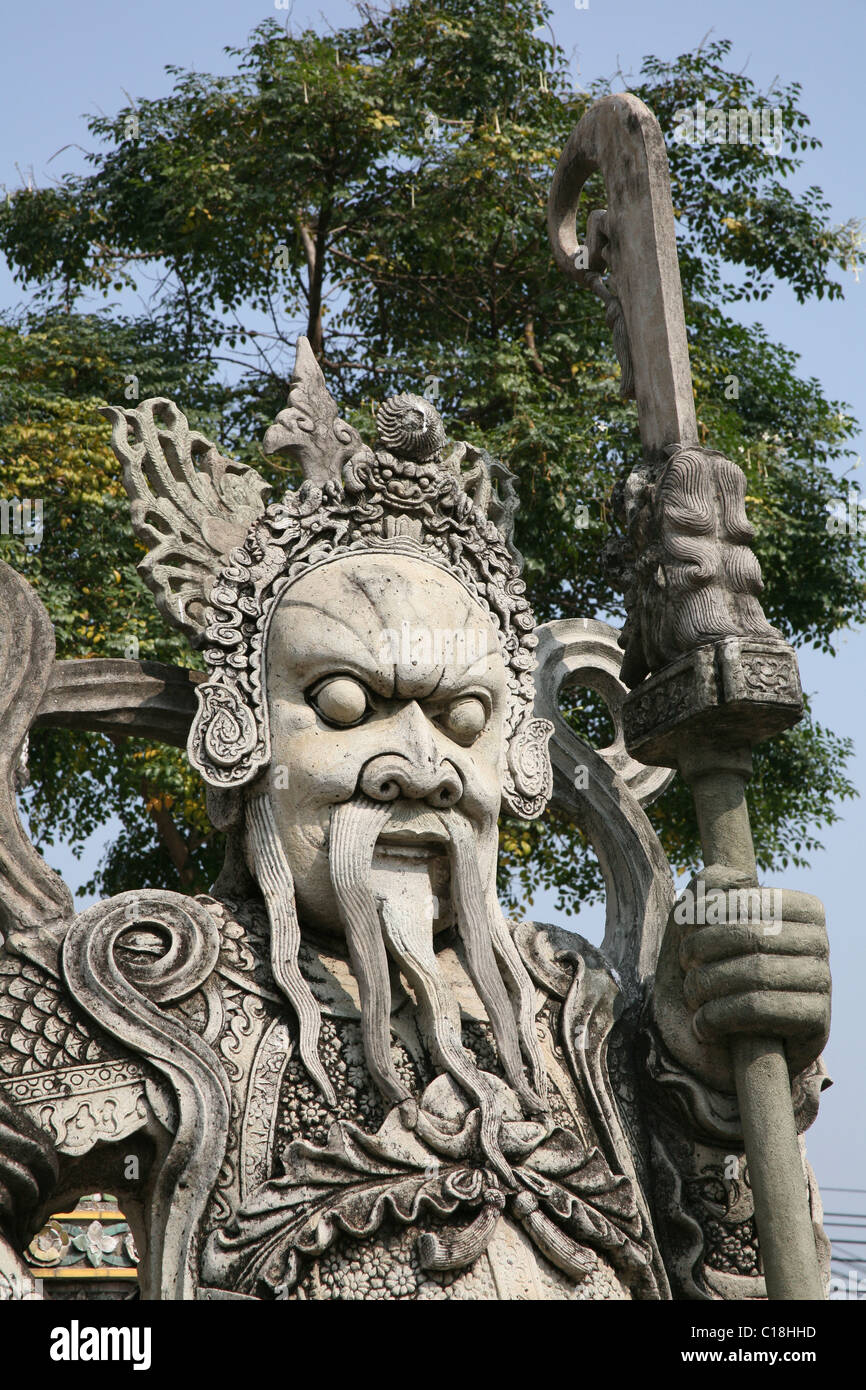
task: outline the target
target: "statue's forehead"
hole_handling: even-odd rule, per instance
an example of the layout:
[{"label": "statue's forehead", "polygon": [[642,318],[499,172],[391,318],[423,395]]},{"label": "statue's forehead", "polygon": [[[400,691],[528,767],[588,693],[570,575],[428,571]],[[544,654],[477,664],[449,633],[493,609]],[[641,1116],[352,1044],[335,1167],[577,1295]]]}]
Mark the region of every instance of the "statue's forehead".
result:
[{"label": "statue's forehead", "polygon": [[419,661],[440,667],[445,663],[455,677],[474,667],[476,674],[504,673],[496,632],[488,611],[453,577],[434,564],[413,557],[373,554],[341,558],[304,575],[285,592],[271,621],[268,645],[269,666],[304,668],[320,662],[344,661],[366,667],[390,668],[408,663],[417,670]]},{"label": "statue's forehead", "polygon": [[436,626],[493,628],[488,612],[456,579],[432,563],[407,556],[376,555],[345,557],[305,574],[283,594],[271,627],[309,628],[309,622],[300,622],[305,614],[325,621],[327,627],[311,628],[308,635],[315,642],[317,632],[323,640],[332,619],[360,634],[400,628],[404,620]]}]

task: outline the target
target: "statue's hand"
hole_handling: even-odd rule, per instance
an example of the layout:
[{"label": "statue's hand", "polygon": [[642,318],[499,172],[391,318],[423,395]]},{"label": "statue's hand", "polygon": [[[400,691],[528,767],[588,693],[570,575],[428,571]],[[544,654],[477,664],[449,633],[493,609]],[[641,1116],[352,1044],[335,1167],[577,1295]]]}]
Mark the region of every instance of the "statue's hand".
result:
[{"label": "statue's hand", "polygon": [[725,1091],[735,1090],[728,1043],[735,1035],[758,1035],[783,1039],[793,1075],[815,1061],[827,1041],[830,1021],[830,990],[829,951],[823,907],[818,899],[802,892],[763,889],[761,899],[743,897],[750,881],[744,874],[724,866],[713,866],[696,877],[676,904],[669,919],[660,957],[653,1000],[653,1014],[664,1043],[677,1059],[708,1084]]}]

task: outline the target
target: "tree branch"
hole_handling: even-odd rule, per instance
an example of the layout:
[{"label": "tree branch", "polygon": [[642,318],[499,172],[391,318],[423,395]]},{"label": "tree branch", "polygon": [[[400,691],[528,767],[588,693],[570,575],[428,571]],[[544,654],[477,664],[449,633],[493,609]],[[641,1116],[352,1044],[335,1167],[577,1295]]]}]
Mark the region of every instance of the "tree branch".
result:
[{"label": "tree branch", "polygon": [[530,313],[526,318],[524,326],[524,336],[532,363],[539,375],[544,376],[545,370],[541,359],[537,350],[535,338],[533,317]]},{"label": "tree branch", "polygon": [[162,796],[158,794],[154,795],[146,779],[141,778],[140,789],[148,811],[152,815],[159,837],[183,885],[192,886],[195,881],[195,872],[189,865],[190,853],[189,847],[177,828]]}]

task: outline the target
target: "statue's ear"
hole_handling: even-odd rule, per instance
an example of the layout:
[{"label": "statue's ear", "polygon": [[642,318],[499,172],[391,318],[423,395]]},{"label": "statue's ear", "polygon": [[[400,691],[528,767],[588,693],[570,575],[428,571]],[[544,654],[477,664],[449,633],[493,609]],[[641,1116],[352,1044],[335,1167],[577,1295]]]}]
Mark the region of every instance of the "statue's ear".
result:
[{"label": "statue's ear", "polygon": [[503,781],[503,805],[509,813],[521,819],[534,819],[542,813],[551,797],[553,781],[548,742],[554,730],[553,724],[548,720],[528,717],[522,722],[508,741],[506,756],[506,771]]}]

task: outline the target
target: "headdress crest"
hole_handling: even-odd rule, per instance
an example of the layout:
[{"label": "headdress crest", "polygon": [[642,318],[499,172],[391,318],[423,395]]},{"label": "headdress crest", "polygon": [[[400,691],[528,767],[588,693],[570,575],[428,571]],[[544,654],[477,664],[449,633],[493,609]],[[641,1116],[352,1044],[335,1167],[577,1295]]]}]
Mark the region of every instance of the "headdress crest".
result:
[{"label": "headdress crest", "polygon": [[341,418],[306,338],[300,338],[287,406],[265,434],[264,451],[294,459],[305,475],[301,486],[266,506],[267,485],[254,469],[223,459],[168,400],[147,400],[133,411],[115,407],[104,411],[114,423],[112,445],[122,464],[136,534],[153,549],[139,567],[162,613],[202,649],[210,678],[196,688],[200,705],[189,736],[188,757],[210,787],[233,790],[251,783],[271,759],[267,709],[263,686],[263,664],[269,620],[282,593],[303,574],[355,552],[402,553],[446,569],[492,615],[506,667],[509,697],[506,721],[507,765],[503,773],[503,795],[509,811],[526,819],[538,815],[551,795],[551,772],[546,745],[552,726],[533,717],[534,622],[520,574],[522,559],[510,539],[517,500],[511,473],[485,451],[462,441],[445,457],[446,432],[437,411],[427,399],[406,393],[386,400],[378,412],[376,447],[366,447],[357,431]]}]

